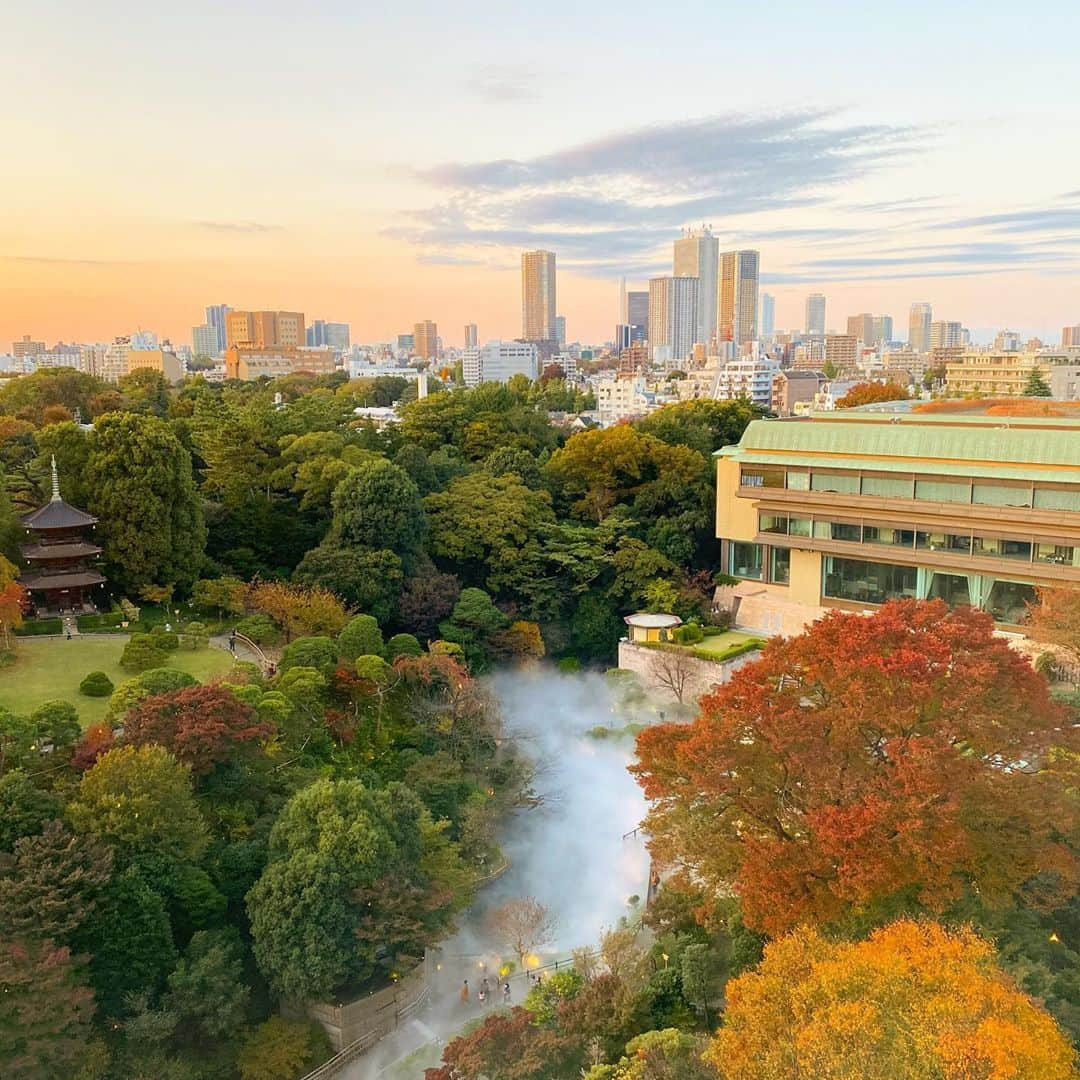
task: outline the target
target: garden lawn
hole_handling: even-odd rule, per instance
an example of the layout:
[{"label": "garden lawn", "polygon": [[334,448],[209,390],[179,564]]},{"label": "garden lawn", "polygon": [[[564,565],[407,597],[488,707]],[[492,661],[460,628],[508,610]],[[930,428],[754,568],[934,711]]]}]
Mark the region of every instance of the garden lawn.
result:
[{"label": "garden lawn", "polygon": [[[88,697],[79,692],[79,684],[89,672],[103,670],[116,685],[134,675],[120,667],[119,660],[128,636],[75,636],[69,641],[63,638],[20,638],[16,647],[17,658],[14,664],[0,670],[0,707],[16,713],[27,714],[48,700],[63,699],[71,702],[78,710],[83,727],[104,719],[109,699]],[[208,647],[194,651],[181,649],[169,654],[165,666],[188,672],[201,682],[228,671],[234,661],[224,650]]]},{"label": "garden lawn", "polygon": [[691,646],[695,649],[715,653],[721,653],[733,646],[740,645],[752,639],[755,635],[730,630],[722,633],[707,637]]}]

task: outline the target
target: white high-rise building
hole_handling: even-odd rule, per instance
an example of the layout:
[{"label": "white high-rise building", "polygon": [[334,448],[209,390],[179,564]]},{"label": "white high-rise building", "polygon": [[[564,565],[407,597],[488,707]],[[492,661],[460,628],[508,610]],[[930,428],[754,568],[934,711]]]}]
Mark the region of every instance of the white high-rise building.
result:
[{"label": "white high-rise building", "polygon": [[696,339],[698,326],[699,280],[695,277],[658,277],[649,280],[648,342],[651,356],[656,360],[682,361],[691,353]]},{"label": "white high-rise building", "polygon": [[909,331],[908,342],[910,350],[917,353],[925,353],[929,351],[930,343],[930,331],[932,319],[932,308],[929,303],[921,302],[912,304],[909,313]]},{"label": "white high-rise building", "polygon": [[816,336],[824,335],[826,323],[826,299],[823,293],[812,293],[806,298],[804,330],[807,335]]},{"label": "white high-rise building", "polygon": [[484,382],[507,382],[513,375],[522,374],[532,380],[538,377],[538,348],[534,343],[496,340],[481,346],[470,346],[462,350],[463,377],[467,387],[474,387]]},{"label": "white high-rise building", "polygon": [[[943,348],[963,348],[963,328],[961,323],[953,321],[936,321],[931,323],[930,327],[928,349]],[[919,351],[928,351],[926,348]]]},{"label": "white high-rise building", "polygon": [[745,357],[729,361],[718,370],[712,397],[718,400],[736,400],[744,398],[767,408],[771,405],[773,393],[773,382],[780,369],[779,361],[766,358]]},{"label": "white high-rise building", "polygon": [[192,332],[193,352],[195,356],[202,355],[209,357],[215,357],[219,355],[219,337],[218,328],[209,324],[193,327]]},{"label": "white high-rise building", "polygon": [[775,299],[770,293],[762,293],[761,300],[760,335],[762,339],[771,339],[775,331]]},{"label": "white high-rise building", "polygon": [[697,325],[695,343],[710,345],[716,336],[717,328],[717,303],[718,299],[717,278],[719,263],[719,239],[713,236],[709,228],[703,227],[700,231],[690,230],[682,237],[674,241],[673,262],[673,273],[675,277],[696,277],[699,281]]},{"label": "white high-rise building", "polygon": [[522,252],[522,337],[527,341],[556,341],[556,257],[554,252],[539,250]]}]

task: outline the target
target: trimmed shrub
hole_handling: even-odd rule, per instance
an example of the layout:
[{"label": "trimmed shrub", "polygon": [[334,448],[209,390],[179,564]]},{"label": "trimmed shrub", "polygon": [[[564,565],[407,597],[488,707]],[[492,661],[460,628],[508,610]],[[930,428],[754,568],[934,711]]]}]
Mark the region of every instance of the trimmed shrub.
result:
[{"label": "trimmed shrub", "polygon": [[60,617],[43,619],[27,619],[14,631],[17,636],[38,636],[63,634],[63,622]]},{"label": "trimmed shrub", "polygon": [[120,664],[125,670],[140,672],[150,669],[164,666],[167,658],[166,650],[160,646],[153,636],[146,634],[134,634],[125,646],[120,659]]},{"label": "trimmed shrub", "polygon": [[149,696],[164,694],[198,685],[198,680],[188,673],[166,667],[160,667],[147,670],[137,677],[137,681],[142,688],[146,690]]},{"label": "trimmed shrub", "polygon": [[581,671],[582,667],[580,660],[577,657],[569,656],[560,659],[557,663],[558,670],[564,673],[575,673]]},{"label": "trimmed shrub", "polygon": [[99,671],[94,671],[85,676],[81,682],[79,688],[80,693],[92,697],[105,697],[110,695],[115,688],[113,683],[106,673]]},{"label": "trimmed shrub", "polygon": [[150,632],[150,635],[161,649],[168,651],[176,651],[179,647],[180,643],[178,634],[171,631],[166,631],[161,625],[155,625]]},{"label": "trimmed shrub", "polygon": [[407,633],[393,635],[386,643],[386,651],[387,659],[392,662],[400,655],[415,657],[423,655],[424,650],[415,636]]},{"label": "trimmed shrub", "polygon": [[354,660],[361,655],[383,655],[385,647],[378,621],[369,615],[361,614],[352,618],[339,635],[337,641],[339,654],[343,659]]},{"label": "trimmed shrub", "polygon": [[235,629],[238,634],[242,635],[258,645],[273,645],[279,643],[282,638],[282,633],[269,617],[263,614],[255,614],[240,620],[235,624]]}]

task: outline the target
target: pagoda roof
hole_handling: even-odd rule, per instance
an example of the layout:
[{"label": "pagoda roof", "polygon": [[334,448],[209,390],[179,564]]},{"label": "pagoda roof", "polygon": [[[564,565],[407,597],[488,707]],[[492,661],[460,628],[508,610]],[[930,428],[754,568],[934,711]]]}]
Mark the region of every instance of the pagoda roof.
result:
[{"label": "pagoda roof", "polygon": [[40,544],[28,545],[22,548],[22,554],[25,559],[30,560],[41,559],[45,560],[54,559],[87,558],[100,554],[102,550],[99,546],[83,541],[76,541],[70,543]]},{"label": "pagoda roof", "polygon": [[103,583],[107,580],[102,575],[89,571],[80,571],[71,573],[44,573],[20,577],[20,583],[28,590],[50,590],[77,587],[85,587]]},{"label": "pagoda roof", "polygon": [[98,519],[91,515],[72,506],[62,499],[55,498],[42,507],[23,516],[21,520],[25,527],[38,531],[43,531],[87,527],[96,523]]}]

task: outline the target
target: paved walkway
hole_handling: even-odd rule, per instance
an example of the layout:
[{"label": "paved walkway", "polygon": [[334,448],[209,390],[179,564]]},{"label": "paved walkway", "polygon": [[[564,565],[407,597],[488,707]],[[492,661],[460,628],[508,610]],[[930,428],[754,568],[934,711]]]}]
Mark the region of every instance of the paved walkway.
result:
[{"label": "paved walkway", "polygon": [[211,645],[226,652],[232,651],[237,660],[255,663],[262,668],[262,658],[241,641],[236,642],[235,651],[229,649],[230,634],[226,633],[212,636],[209,641]]}]

